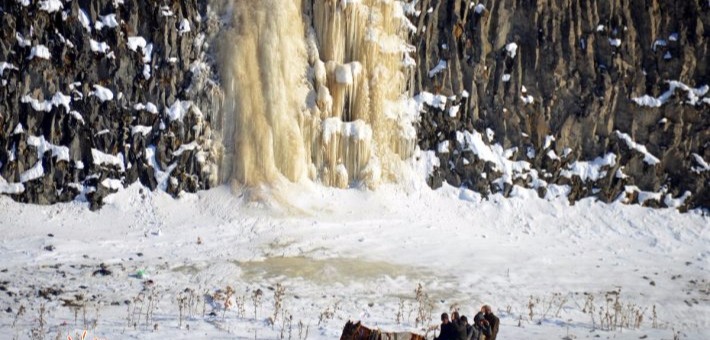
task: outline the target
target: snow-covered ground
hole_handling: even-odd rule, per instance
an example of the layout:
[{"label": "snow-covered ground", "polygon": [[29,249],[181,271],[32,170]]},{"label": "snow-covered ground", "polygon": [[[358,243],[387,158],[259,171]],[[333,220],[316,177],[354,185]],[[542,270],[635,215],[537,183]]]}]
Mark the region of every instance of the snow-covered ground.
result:
[{"label": "snow-covered ground", "polygon": [[[419,313],[432,314],[425,326],[436,325],[439,313],[458,307],[469,319],[482,304],[490,304],[501,318],[500,339],[646,339],[710,339],[710,233],[710,218],[697,211],[683,214],[671,209],[657,210],[618,204],[607,205],[588,199],[571,206],[564,201],[544,201],[523,190],[510,200],[496,196],[484,201],[477,194],[448,187],[438,190],[387,185],[375,191],[331,189],[305,183],[262,193],[257,203],[225,187],[175,199],[162,192],[152,192],[135,185],[107,198],[103,209],[94,213],[82,202],[44,206],[24,205],[0,195],[0,338],[28,338],[34,328],[53,340],[88,329],[88,339],[169,339],[173,338],[246,339],[305,338],[314,339],[338,339],[346,320],[351,319],[385,330],[416,330],[425,327],[415,321]],[[599,330],[608,310],[611,319],[635,326],[638,311],[644,317],[637,329]],[[280,312],[271,326],[278,284],[284,289]],[[233,289],[227,311],[222,311],[228,285]],[[427,297],[415,300],[418,283]],[[37,296],[41,290],[51,301]]]}]

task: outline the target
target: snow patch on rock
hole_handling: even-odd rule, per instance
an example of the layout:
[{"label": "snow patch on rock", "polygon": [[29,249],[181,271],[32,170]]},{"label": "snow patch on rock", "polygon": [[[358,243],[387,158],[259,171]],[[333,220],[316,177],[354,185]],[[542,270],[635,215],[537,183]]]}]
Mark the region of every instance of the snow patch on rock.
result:
[{"label": "snow patch on rock", "polygon": [[691,170],[696,173],[700,173],[708,171],[710,171],[710,164],[707,163],[703,158],[703,157],[696,153],[692,153],[691,155],[696,164],[698,165],[693,167],[692,166]]},{"label": "snow patch on rock", "polygon": [[156,158],[156,149],[153,144],[145,149],[145,158],[148,162],[150,166],[154,169],[154,173],[158,188],[163,191],[167,191],[167,182],[169,178],[172,171],[177,167],[177,162],[171,165],[163,172]]},{"label": "snow patch on rock", "polygon": [[176,150],[172,152],[174,156],[181,156],[184,152],[188,151],[192,151],[196,149],[199,146],[196,141],[187,144],[183,144]]},{"label": "snow patch on rock", "polygon": [[435,67],[428,71],[428,76],[431,78],[435,76],[437,74],[444,71],[447,67],[447,62],[444,60],[439,60],[438,64]]},{"label": "snow patch on rock", "polygon": [[23,134],[24,132],[24,131],[23,127],[21,123],[18,123],[13,131],[12,135]]},{"label": "snow patch on rock", "polygon": [[608,172],[603,168],[613,167],[616,163],[616,155],[612,153],[608,153],[603,157],[599,157],[590,162],[584,161],[576,161],[567,168],[561,171],[561,176],[568,178],[575,176],[579,177],[584,182],[591,180],[594,181],[598,180],[606,176]]},{"label": "snow patch on rock", "polygon": [[147,104],[138,103],[133,106],[134,110],[141,111],[145,110],[146,111],[153,114],[157,114],[159,113],[158,109],[156,105],[150,102],[146,103]]},{"label": "snow patch on rock", "polygon": [[185,18],[184,17],[180,23],[178,30],[179,33],[182,37],[182,35],[191,31],[190,22],[188,19]]},{"label": "snow patch on rock", "polygon": [[58,146],[48,142],[44,136],[27,136],[27,144],[36,148],[37,152],[38,159],[42,159],[45,152],[52,151],[52,157],[57,159],[57,161],[64,161],[69,162],[70,158],[69,148],[65,146]]},{"label": "snow patch on rock", "polygon": [[105,178],[101,183],[101,185],[111,190],[118,190],[124,187],[122,183],[121,180],[115,179]]},{"label": "snow patch on rock", "polygon": [[194,106],[192,101],[182,101],[178,99],[168,108],[165,109],[165,113],[169,118],[171,122],[177,120],[182,120],[187,113],[189,113],[192,108],[199,116],[203,116],[202,115],[198,108]]},{"label": "snow patch on rock", "polygon": [[136,125],[131,128],[131,133],[132,135],[136,134],[140,134],[144,136],[147,136],[152,130],[152,126]]},{"label": "snow patch on rock", "polygon": [[147,42],[144,37],[139,36],[135,36],[133,37],[128,37],[127,44],[128,48],[133,51],[135,52],[139,52],[138,48],[145,50],[147,43]]},{"label": "snow patch on rock", "polygon": [[91,22],[88,16],[84,10],[83,9],[79,9],[78,14],[78,19],[81,24],[86,30],[87,32],[91,33],[92,29],[91,28]]},{"label": "snow patch on rock", "polygon": [[628,134],[620,132],[621,131],[616,130],[615,133],[618,137],[626,143],[628,147],[641,153],[644,155],[644,162],[650,165],[655,165],[661,162],[660,160],[649,152],[647,150],[646,146],[636,143]]},{"label": "snow patch on rock", "polygon": [[18,70],[18,68],[13,65],[13,64],[5,62],[0,62],[0,76],[1,78],[4,74],[4,71],[7,70]]},{"label": "snow patch on rock", "polygon": [[22,47],[29,47],[33,45],[29,39],[24,39],[23,35],[18,32],[16,32],[15,36],[19,46]]},{"label": "snow patch on rock", "polygon": [[502,173],[501,181],[505,183],[512,184],[512,180],[519,175],[530,171],[531,167],[530,163],[523,161],[512,161],[511,159],[517,149],[515,148],[506,150],[499,144],[489,145],[484,142],[482,134],[474,130],[473,132],[464,131],[462,132],[457,132],[457,136],[464,141],[463,146],[463,150],[471,150],[480,160],[488,161],[494,164],[494,169]]},{"label": "snow patch on rock", "polygon": [[512,59],[516,57],[518,46],[515,42],[510,42],[512,43],[507,44],[505,48],[507,52],[507,55]]},{"label": "snow patch on rock", "polygon": [[437,95],[424,91],[413,97],[418,106],[418,111],[421,113],[424,109],[423,103],[431,107],[438,108],[444,110],[446,106],[447,100],[445,96],[441,95]]},{"label": "snow patch on rock", "polygon": [[666,103],[675,93],[679,89],[686,92],[687,96],[687,100],[686,103],[694,106],[704,102],[706,98],[700,98],[707,94],[710,89],[710,86],[706,85],[697,88],[693,88],[679,81],[673,81],[666,81],[669,86],[669,90],[665,92],[659,97],[653,97],[648,95],[632,98],[635,103],[640,106],[653,107],[660,107]]},{"label": "snow patch on rock", "polygon": [[442,154],[443,153],[449,153],[450,144],[448,140],[446,140],[439,143],[437,149],[438,153]]},{"label": "snow patch on rock", "polygon": [[46,12],[51,13],[53,13],[59,11],[63,9],[63,3],[59,0],[46,0],[42,1],[39,1],[39,9]]},{"label": "snow patch on rock", "polygon": [[95,24],[95,28],[97,31],[101,30],[106,27],[109,28],[114,28],[119,26],[119,22],[116,18],[116,14],[109,14],[105,16],[100,16],[98,21]]},{"label": "snow patch on rock", "polygon": [[38,159],[34,166],[20,174],[20,182],[23,183],[34,180],[40,178],[44,176],[44,169],[42,163],[42,159]]},{"label": "snow patch on rock", "polygon": [[113,100],[114,96],[113,92],[109,89],[99,85],[93,85],[94,91],[90,91],[90,96],[95,96],[102,102]]},{"label": "snow patch on rock", "polygon": [[[138,36],[128,37],[127,45],[129,49],[133,51],[138,53],[142,52],[144,56],[142,61],[145,63],[150,63],[152,60],[152,56],[153,44],[148,43],[144,37]],[[138,50],[140,47],[140,51]]]},{"label": "snow patch on rock", "polygon": [[33,47],[32,48],[29,57],[26,59],[31,60],[35,58],[34,57],[48,60],[51,59],[51,53],[50,53],[48,48],[44,45],[38,45]]},{"label": "snow patch on rock", "polygon": [[687,200],[691,197],[692,197],[692,193],[689,191],[685,191],[681,196],[677,198],[673,198],[673,195],[669,193],[665,195],[663,202],[667,207],[672,208],[678,208],[685,204]]},{"label": "snow patch on rock", "polygon": [[95,41],[97,40],[90,39],[90,47],[93,52],[102,54],[106,54],[110,52],[111,51],[110,47],[107,43],[103,42]]},{"label": "snow patch on rock", "polygon": [[25,189],[23,184],[21,183],[8,183],[1,175],[0,178],[0,194],[19,194],[23,193]]},{"label": "snow patch on rock", "polygon": [[116,156],[104,153],[96,149],[91,149],[92,157],[94,164],[101,166],[102,165],[117,166],[121,171],[125,171],[124,162],[124,158],[121,152]]},{"label": "snow patch on rock", "polygon": [[44,100],[40,101],[28,95],[26,95],[21,98],[21,102],[24,103],[30,104],[32,108],[36,111],[50,112],[53,107],[64,107],[67,113],[71,111],[70,105],[71,101],[71,97],[67,96],[60,92],[54,94],[51,100]]}]

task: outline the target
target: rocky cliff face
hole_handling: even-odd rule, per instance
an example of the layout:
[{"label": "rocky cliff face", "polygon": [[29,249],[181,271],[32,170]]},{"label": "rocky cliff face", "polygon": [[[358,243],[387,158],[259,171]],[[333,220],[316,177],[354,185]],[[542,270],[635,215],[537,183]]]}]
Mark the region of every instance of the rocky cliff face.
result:
[{"label": "rocky cliff face", "polygon": [[[417,71],[410,87],[424,108],[418,128],[419,147],[435,153],[440,163],[428,181],[435,188],[445,182],[484,193],[516,194],[516,187],[534,188],[543,197],[567,196],[571,201],[594,195],[601,200],[685,208],[710,207],[710,83],[708,41],[710,34],[710,3],[704,0],[641,0],[625,1],[541,0],[419,0],[401,2],[411,25]],[[46,204],[85,198],[96,209],[109,192],[138,181],[151,189],[160,188],[174,194],[210,188],[219,183],[220,144],[215,135],[223,99],[211,43],[220,31],[220,22],[205,1],[62,0],[8,0],[0,2],[0,191],[22,202]]]},{"label": "rocky cliff face", "polygon": [[[605,1],[555,0],[446,1],[422,0],[408,12],[418,29],[416,39],[419,57],[416,90],[432,92],[419,131],[421,149],[436,151],[441,164],[429,182],[435,187],[444,181],[456,186],[464,185],[481,192],[510,192],[513,183],[539,190],[541,196],[549,194],[549,185],[560,185],[569,190],[569,200],[594,195],[605,201],[621,200],[656,206],[710,207],[710,97],[707,86],[710,82],[708,43],[710,35],[710,3],[704,0],[675,1],[670,0]],[[510,160],[528,163],[530,168],[510,172],[513,178],[503,178],[506,170],[476,153],[462,131],[478,131],[484,143],[501,143]]]},{"label": "rocky cliff face", "polygon": [[216,154],[213,150],[210,112],[220,111],[221,91],[215,82],[206,42],[218,31],[218,24],[203,1],[136,1],[81,0],[75,1],[3,1],[0,6],[0,193],[10,194],[17,201],[45,204],[87,198],[93,208],[99,207],[106,194],[138,180],[152,190],[158,187],[176,195],[183,190],[192,192],[216,185]]}]

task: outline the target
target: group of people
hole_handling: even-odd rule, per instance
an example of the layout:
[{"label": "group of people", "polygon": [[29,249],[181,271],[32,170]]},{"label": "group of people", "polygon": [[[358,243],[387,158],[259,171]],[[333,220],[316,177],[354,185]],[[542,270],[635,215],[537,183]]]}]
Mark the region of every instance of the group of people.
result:
[{"label": "group of people", "polygon": [[447,313],[442,313],[441,318],[442,323],[439,336],[434,339],[439,340],[495,340],[499,329],[499,318],[493,314],[491,307],[485,304],[478,313],[474,316],[473,323],[470,325],[466,316],[460,316],[457,311],[452,312],[451,319]]}]

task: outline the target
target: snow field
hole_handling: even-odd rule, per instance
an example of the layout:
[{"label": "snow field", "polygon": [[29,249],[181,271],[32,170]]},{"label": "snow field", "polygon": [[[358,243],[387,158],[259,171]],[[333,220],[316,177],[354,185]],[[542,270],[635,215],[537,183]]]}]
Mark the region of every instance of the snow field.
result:
[{"label": "snow field", "polygon": [[[484,303],[491,304],[501,319],[501,339],[595,338],[636,339],[644,335],[654,339],[672,339],[675,333],[686,339],[706,339],[710,325],[707,316],[709,218],[696,211],[683,215],[672,209],[655,210],[618,204],[606,205],[587,199],[570,206],[563,200],[539,200],[534,193],[519,188],[510,200],[494,195],[488,201],[471,191],[445,187],[437,191],[421,186],[382,186],[377,192],[326,188],[305,183],[233,193],[227,187],[182,196],[178,199],[134,185],[108,197],[104,209],[92,213],[80,202],[44,207],[18,204],[5,197],[0,198],[1,255],[0,279],[6,291],[0,297],[0,308],[13,310],[0,319],[0,328],[25,336],[37,325],[40,289],[50,287],[62,289],[46,306],[46,333],[50,336],[84,330],[81,306],[77,322],[72,307],[61,306],[80,294],[84,297],[89,335],[104,338],[202,338],[276,339],[290,331],[293,339],[308,330],[308,339],[337,339],[347,319],[362,320],[366,325],[387,330],[417,330],[436,325],[438,315],[454,306],[470,317]],[[600,330],[600,309],[609,310],[606,298],[620,289],[621,317],[644,313],[639,329]],[[274,320],[276,284],[285,288],[279,314]],[[94,275],[102,262],[111,272],[110,276]],[[20,304],[28,311],[11,327]],[[432,317],[423,325],[415,320],[420,311]],[[591,295],[595,321],[584,310]],[[420,283],[425,297],[418,301],[414,291]],[[227,285],[234,290],[225,305]]]}]

